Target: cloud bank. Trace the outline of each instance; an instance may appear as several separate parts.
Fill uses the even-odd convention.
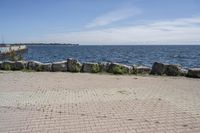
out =
[[[91,30],[76,32],[63,33],[51,34],[47,35],[41,40],[39,41],[52,42],[69,42],[83,44],[89,44],[87,45],[96,44],[101,45],[108,44],[108,45],[112,44],[116,45],[121,44],[119,45],[128,44],[200,44],[200,17],[193,17],[191,18],[183,18],[171,20],[153,22],[145,24],[140,25],[128,26],[112,28],[108,28],[97,30]]]

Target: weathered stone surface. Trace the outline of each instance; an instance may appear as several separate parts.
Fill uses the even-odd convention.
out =
[[[180,72],[180,76],[187,76],[188,72],[188,70],[186,69],[181,68]]]
[[[109,70],[108,71],[109,73],[120,74],[126,74],[131,73],[132,69],[132,68],[133,67],[122,64],[116,63],[111,63],[109,66]]]
[[[175,65],[171,64],[170,65],[166,65],[165,68],[165,72],[164,73],[169,76],[177,76],[181,74],[181,67],[179,65]]]
[[[196,78],[200,78],[200,68],[192,68],[188,70],[188,72],[187,76],[189,77]]]
[[[146,66],[135,66],[134,64],[132,72],[134,74],[149,74],[151,72],[151,68]]]
[[[0,61],[0,71],[2,68],[2,63],[4,62]]]
[[[14,65],[14,70],[22,70],[26,68],[27,62],[25,61],[16,61]]]
[[[72,72],[80,72],[82,67],[82,65],[79,61],[75,59],[70,58],[68,59],[67,60],[67,71]]]
[[[109,68],[111,63],[109,62],[101,62],[99,63],[100,67],[100,71],[103,72],[108,72],[109,70]]]
[[[42,64],[41,65],[41,71],[52,71],[52,63],[44,63]]]
[[[152,67],[151,74],[159,75],[163,75],[164,74],[166,69],[166,65],[162,63],[156,62],[155,62]]]
[[[63,61],[59,62],[56,62],[52,63],[52,71],[56,72],[57,71],[67,71],[67,61]]]
[[[42,71],[42,65],[43,63],[36,61],[29,61],[27,65],[27,69],[32,70],[38,71]]]
[[[2,70],[14,70],[15,62],[13,61],[5,61],[3,62],[2,63],[2,67],[1,65]]]
[[[82,70],[83,72],[96,73],[100,72],[100,65],[97,63],[85,62],[87,63],[83,63]]]

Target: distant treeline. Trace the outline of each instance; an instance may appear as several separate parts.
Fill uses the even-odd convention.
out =
[[[74,46],[78,46],[79,44],[65,43],[15,43],[11,44],[0,44],[0,45],[4,46],[2,45],[63,45]]]

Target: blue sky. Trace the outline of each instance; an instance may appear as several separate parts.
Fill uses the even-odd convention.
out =
[[[4,38],[7,43],[32,42],[44,42],[73,43],[85,44],[89,45],[94,44],[98,44],[102,45],[107,44],[127,44],[200,44],[200,0],[0,0],[0,33]]]

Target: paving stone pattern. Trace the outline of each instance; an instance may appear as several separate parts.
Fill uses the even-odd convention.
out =
[[[161,77],[123,76],[103,75],[85,74],[55,73],[51,74],[47,73],[37,73],[9,72],[0,74],[0,133],[26,133],[31,132],[48,133],[80,133],[84,132],[91,133],[115,133],[119,132],[126,133],[200,133],[200,80],[181,77],[176,78],[172,77]]]

